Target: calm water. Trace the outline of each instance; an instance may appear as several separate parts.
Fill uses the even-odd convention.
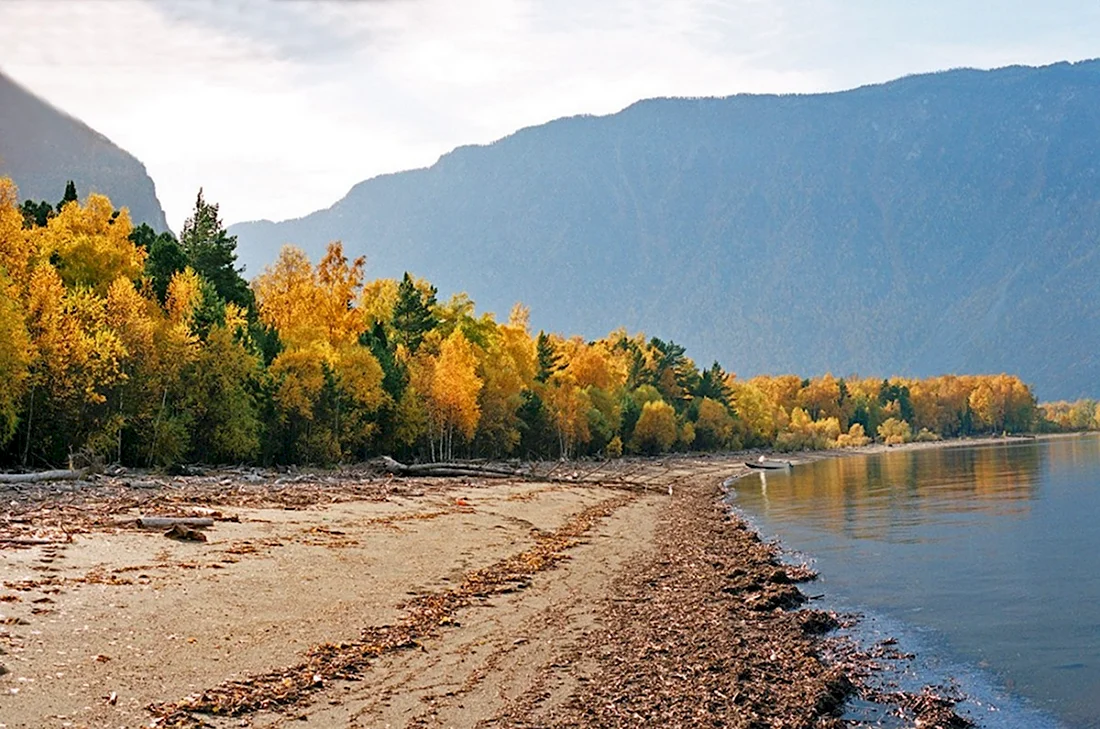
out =
[[[963,707],[985,727],[1100,727],[1100,436],[1084,437],[903,452],[827,460],[737,481],[734,502],[765,534],[781,537],[784,546],[811,557],[822,576],[808,591],[825,594],[826,607],[863,611],[868,617],[862,629],[872,635],[898,635],[905,649],[919,651],[919,681],[956,681],[973,699]]]

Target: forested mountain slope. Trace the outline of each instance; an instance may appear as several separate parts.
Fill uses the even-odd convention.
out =
[[[533,307],[533,326],[598,335],[617,325],[668,333],[700,359],[716,358],[742,375],[782,372],[921,376],[939,372],[1015,372],[1034,384],[1041,399],[1096,394],[1100,383],[1100,61],[1035,68],[1013,67],[992,71],[956,70],[833,94],[644,100],[612,116],[566,118],[519,132],[485,147],[461,147],[426,169],[383,176],[360,183],[331,208],[283,223],[255,222],[232,226],[250,275],[259,272],[285,242],[294,242],[317,259],[328,241],[340,238],[351,253],[368,255],[368,275],[399,275],[404,269],[432,279],[443,293],[465,289],[487,308],[502,314],[518,299]]]
[[[159,231],[167,230],[168,226],[152,181],[141,162],[83,123],[52,107],[0,73],[0,176],[11,177],[18,186],[21,199],[44,200],[53,204],[61,199],[68,180],[74,180],[81,199],[92,191],[106,194],[116,205],[129,208],[134,223],[146,223]]]

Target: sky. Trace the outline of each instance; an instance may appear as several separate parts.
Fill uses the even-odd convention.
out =
[[[794,93],[836,91],[911,74],[965,66],[990,68],[1019,63],[1033,65],[1100,56],[1100,3],[1069,0],[463,0],[0,0],[0,68],[23,86],[102,133],[144,162],[172,227],[178,231],[201,186],[227,223],[264,218],[281,221],[332,205],[355,183],[379,174],[426,166],[458,145],[488,143],[518,129],[568,115],[613,113],[640,99],[661,96],[723,96],[739,93]]]

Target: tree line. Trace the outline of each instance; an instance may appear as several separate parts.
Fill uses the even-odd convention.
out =
[[[527,310],[517,303],[505,322],[478,311],[463,292],[440,302],[436,288],[421,278],[366,280],[364,258],[349,259],[335,242],[316,265],[291,245],[249,283],[236,266],[235,242],[201,192],[178,237],[131,224],[127,211],[92,193],[82,205],[72,184],[59,204],[18,202],[14,183],[0,178],[0,461],[26,467],[60,464],[75,455],[148,467],[192,461],[329,464],[385,454],[424,459],[513,456],[539,458],[761,447],[791,450],[861,445],[1057,427],[1044,417],[1027,385],[1014,376],[945,376],[927,379],[764,376],[741,380],[715,363],[701,370],[675,342],[619,330],[595,341],[530,330]]]

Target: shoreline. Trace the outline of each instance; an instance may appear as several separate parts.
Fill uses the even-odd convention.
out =
[[[637,726],[638,716],[664,726],[840,727],[838,711],[873,658],[853,651],[832,667],[821,658],[836,616],[803,607],[807,599],[795,584],[813,575],[782,563],[780,545],[766,543],[721,499],[723,482],[750,472],[744,463],[759,451],[575,465],[571,482],[442,478],[400,479],[366,470],[289,475],[230,469],[203,477],[101,477],[86,487],[44,484],[22,487],[0,515],[0,539],[24,538],[23,547],[0,546],[0,728],[30,727],[275,726]],[[177,542],[131,524],[137,513],[210,515],[215,523],[202,543]],[[892,450],[875,448],[779,455],[800,462]],[[900,449],[977,445],[970,440],[909,444]],[[929,726],[960,726],[948,717]]]

